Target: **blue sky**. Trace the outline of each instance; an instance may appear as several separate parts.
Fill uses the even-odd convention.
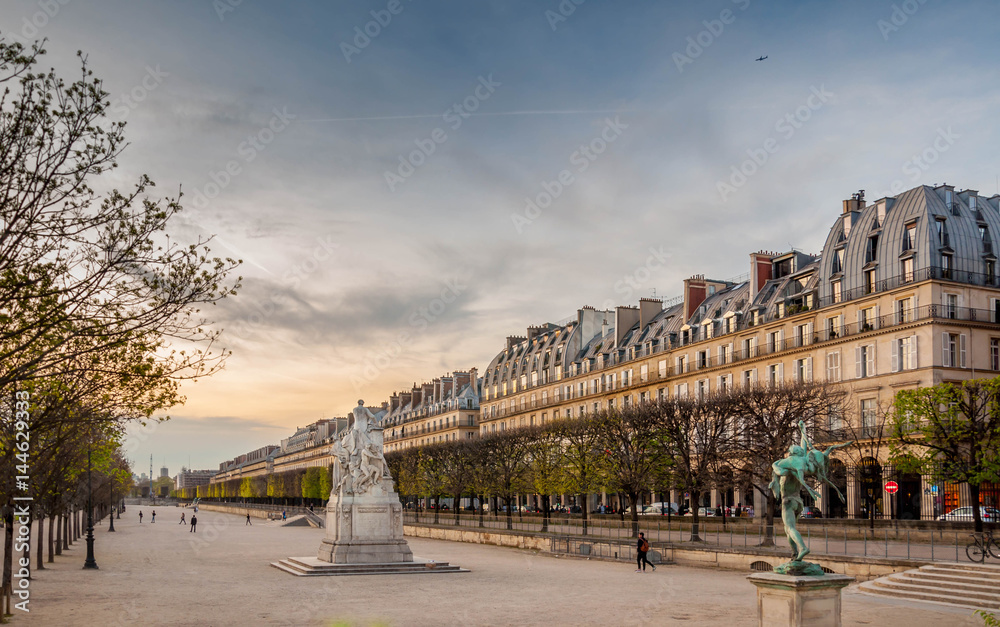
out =
[[[398,1],[325,2],[74,0],[7,0],[0,15],[0,33],[10,39],[48,37],[47,62],[71,75],[74,50],[84,50],[115,102],[111,118],[127,120],[130,148],[105,186],[123,186],[148,172],[165,196],[183,186],[187,208],[173,235],[217,234],[216,253],[243,257],[244,290],[212,313],[234,353],[224,373],[185,388],[189,403],[171,412],[172,421],[131,439],[137,461],[204,467],[287,436],[295,426],[347,412],[359,397],[375,405],[396,389],[458,369],[486,366],[504,340],[529,325],[566,318],[583,305],[633,304],[642,295],[674,296],[692,273],[727,279],[748,271],[748,253],[761,249],[818,251],[847,194],[866,188],[870,199],[921,184],[947,182],[991,195],[997,191],[999,6],[988,2],[602,2]],[[526,199],[547,199],[552,203],[528,216]],[[650,275],[633,290],[624,279]],[[357,29],[377,35],[356,40]]]

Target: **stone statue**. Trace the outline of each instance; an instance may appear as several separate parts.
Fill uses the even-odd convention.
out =
[[[848,444],[842,444],[829,447],[824,451],[817,450],[808,438],[804,422],[799,420],[798,424],[801,435],[800,443],[791,445],[787,457],[772,463],[772,479],[769,486],[775,498],[780,504],[782,521],[793,552],[793,560],[773,569],[780,574],[823,576],[823,571],[819,565],[801,560],[810,552],[797,528],[797,520],[804,506],[800,493],[803,488],[815,499],[821,497],[806,481],[806,477],[813,476],[834,489],[843,501],[843,495],[828,477],[829,457],[831,452]]]
[[[393,482],[383,452],[383,431],[373,413],[359,400],[347,429],[332,445],[331,452],[333,459],[332,491],[327,505],[326,532],[317,555],[318,561],[341,564],[406,563],[413,562],[412,554],[403,535],[402,506],[393,486]]]
[[[331,453],[335,460],[333,472],[333,493],[342,496],[355,494],[360,495],[379,489],[385,494],[385,488],[381,485],[383,479],[391,479],[383,454],[383,446],[380,429],[372,412],[363,406],[363,401],[359,400],[358,405],[353,411],[353,420],[342,437],[334,442]]]

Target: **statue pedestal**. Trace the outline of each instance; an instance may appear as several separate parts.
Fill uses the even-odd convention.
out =
[[[378,489],[363,495],[332,496],[328,504],[326,522],[326,535],[320,546],[317,556],[319,560],[336,564],[379,564],[413,562],[413,556],[403,535],[402,506],[395,492]]]
[[[759,625],[770,627],[841,627],[841,590],[854,581],[853,577],[836,574],[827,574],[821,577],[785,575],[769,572],[752,574],[748,578],[757,588],[757,604]]]

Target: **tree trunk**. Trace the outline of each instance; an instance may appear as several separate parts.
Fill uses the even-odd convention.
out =
[[[633,538],[637,538],[639,529],[638,516],[638,503],[639,493],[629,493],[628,496],[631,502],[630,507],[631,517],[631,534]]]
[[[689,490],[692,506],[692,527],[690,541],[695,542],[699,542],[703,540],[700,537],[700,508],[701,496],[702,492],[700,490],[690,489]]]
[[[59,536],[61,530],[59,522],[61,520],[53,513],[49,518],[48,554],[47,562],[54,563],[55,548],[59,547],[61,551],[61,539]]]
[[[479,504],[478,508],[479,512],[479,527],[485,527],[484,521],[485,507],[485,495],[479,495]]]
[[[548,532],[550,515],[550,498],[547,494],[541,496],[543,519],[542,521],[541,532],[544,533]]]
[[[976,484],[969,483],[970,498],[973,510],[974,529],[976,533],[983,533],[983,524],[980,506],[980,486],[977,482]]]
[[[11,614],[12,573],[14,522],[13,507],[9,502],[4,516],[5,530],[3,572],[2,585],[0,585],[0,591],[3,597],[3,614]]]
[[[505,495],[504,499],[506,512],[506,527],[509,531],[513,529],[512,519],[511,502],[511,497]]]
[[[434,513],[433,524],[439,524],[440,520],[440,497],[435,494],[434,499],[435,508],[434,506]]]
[[[39,509],[37,541],[36,550],[36,570],[45,569],[44,562],[44,524],[45,518],[43,513]]]
[[[583,504],[581,508],[582,514],[582,535],[587,535],[588,531],[589,502],[587,493],[578,495],[580,499]]]
[[[759,546],[766,547],[775,546],[774,537],[774,519],[775,505],[776,501],[772,492],[768,491],[765,494],[766,510],[764,518],[765,526],[763,539]]]

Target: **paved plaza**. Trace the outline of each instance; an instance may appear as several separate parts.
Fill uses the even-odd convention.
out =
[[[291,556],[315,555],[324,531],[308,527],[285,527],[256,518],[250,528],[242,517],[201,510],[197,535],[178,523],[181,509],[157,507],[157,523],[149,524],[150,508],[142,508],[145,522],[138,524],[138,506],[132,506],[115,525],[118,532],[109,535],[106,524],[96,527],[98,571],[84,571],[85,543],[81,540],[32,580],[31,615],[16,614],[13,625],[119,626],[340,625],[671,625],[755,626],[755,590],[741,572],[662,565],[655,573],[635,574],[632,564],[556,557],[513,549],[410,538],[414,556],[451,562],[473,571],[465,574],[303,578],[290,576],[270,566],[271,562]],[[844,593],[844,624],[917,627],[923,625],[982,625],[969,610],[873,598],[849,590]]]

